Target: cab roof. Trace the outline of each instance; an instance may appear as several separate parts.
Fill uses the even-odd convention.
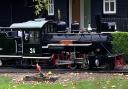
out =
[[[29,21],[20,23],[13,23],[12,26],[11,24],[9,28],[42,28],[48,21],[42,18],[38,19],[36,19],[32,21],[33,20]]]

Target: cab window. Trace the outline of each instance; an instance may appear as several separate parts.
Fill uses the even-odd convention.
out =
[[[26,43],[32,43],[30,44],[34,43],[35,44],[40,42],[39,33],[39,31],[28,31],[26,32],[25,30],[24,35],[24,39]]]
[[[57,25],[54,23],[50,23],[45,25],[43,30],[44,30],[45,33],[55,33],[57,30]]]

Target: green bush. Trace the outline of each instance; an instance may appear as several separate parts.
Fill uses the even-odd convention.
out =
[[[112,33],[113,41],[112,42],[113,48],[113,52],[116,53],[124,53],[124,57],[127,63],[128,61],[128,32],[118,32],[116,33]]]

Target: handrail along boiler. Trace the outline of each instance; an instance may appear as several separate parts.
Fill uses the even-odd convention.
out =
[[[61,67],[59,66],[67,67],[73,69],[77,67],[85,69],[97,68],[102,67],[112,69],[114,69],[115,63],[115,56],[111,56],[111,52],[112,46],[111,42],[112,40],[111,34],[106,33],[95,33],[97,32],[90,33],[86,32],[82,33],[77,33],[61,32],[61,29],[58,29],[57,24],[56,22],[52,21],[47,21],[43,19],[36,19],[36,20],[24,22],[22,23],[15,23],[13,24],[9,27],[1,27],[0,40],[1,44],[0,45],[0,66],[4,66],[8,64],[19,66],[32,66],[37,64],[35,63],[37,63],[42,66],[48,66]]]

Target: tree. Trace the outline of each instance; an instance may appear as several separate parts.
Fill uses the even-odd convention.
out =
[[[35,4],[35,13],[36,15],[40,15],[42,13],[44,13],[42,12],[48,9],[48,0],[33,0],[33,1]]]

